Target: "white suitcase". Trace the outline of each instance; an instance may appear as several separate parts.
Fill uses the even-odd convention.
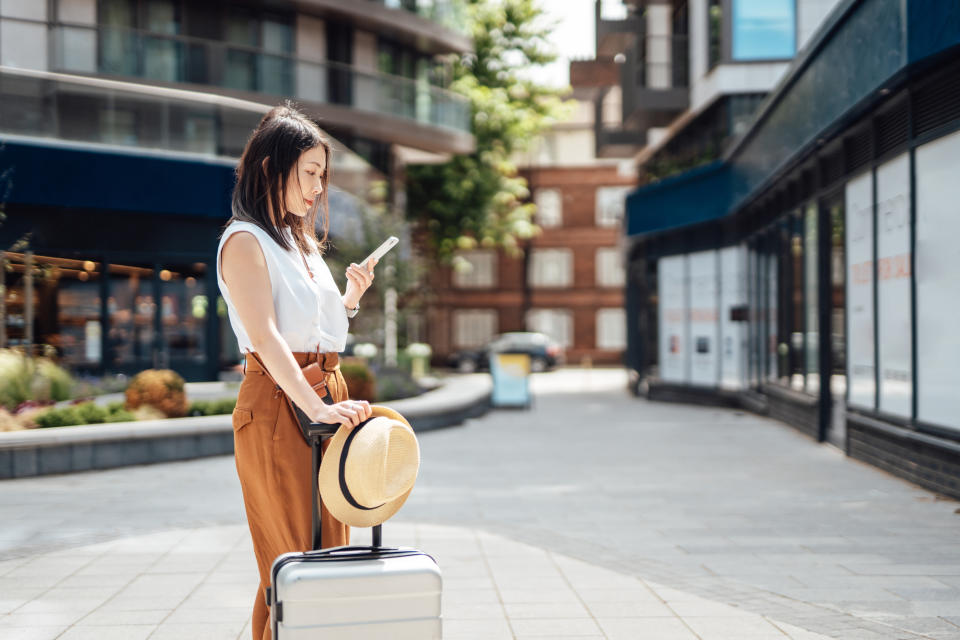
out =
[[[370,640],[433,640],[442,638],[441,600],[442,580],[440,569],[432,557],[410,547],[385,547],[381,545],[381,527],[373,527],[373,546],[343,546],[304,552],[285,553],[276,558],[271,569],[271,584],[266,595],[270,609],[273,640],[357,639]],[[311,432],[313,448],[313,490],[316,495],[321,439],[335,432],[336,426],[316,424],[316,433]],[[313,526],[314,549],[320,548],[318,508],[314,503]]]

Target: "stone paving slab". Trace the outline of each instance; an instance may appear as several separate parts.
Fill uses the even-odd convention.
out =
[[[387,542],[406,528],[443,562],[449,634],[513,637],[556,632],[547,621],[593,617],[596,629],[582,621],[563,629],[570,637],[701,637],[727,633],[727,612],[763,618],[790,637],[827,637],[853,640],[960,640],[960,505],[819,445],[781,423],[735,410],[650,403],[627,395],[622,371],[561,371],[534,375],[532,411],[496,411],[463,426],[420,435],[422,466],[416,490],[385,532]],[[0,614],[40,637],[81,627],[184,625],[162,633],[183,633],[192,624],[207,634],[230,633],[229,624],[248,613],[256,580],[243,563],[252,563],[252,553],[242,547],[246,528],[233,457],[0,482]],[[649,587],[660,599],[636,599],[637,589],[580,584],[550,564],[562,557]],[[215,538],[228,530],[233,554],[222,566],[199,532]],[[153,595],[164,576],[181,575],[194,589]],[[539,550],[519,572],[508,559],[514,544]],[[91,616],[78,623],[76,609],[56,609],[48,595],[64,596]],[[93,561],[99,545],[117,542],[125,552]],[[470,544],[423,531],[457,531]],[[763,636],[766,627],[738,629],[739,637]],[[216,613],[201,622],[199,602]],[[229,586],[253,581],[234,594]],[[59,562],[68,550],[79,559]],[[649,625],[636,632],[636,617]]]
[[[246,525],[228,525],[190,530],[176,530],[134,536],[8,561],[0,569],[0,585],[5,596],[0,602],[0,639],[165,639],[244,640],[251,637],[250,616],[259,578]],[[427,549],[437,559],[444,573],[444,636],[447,640],[553,638],[585,638],[681,640],[818,640],[826,637],[742,610],[483,531],[451,526],[389,523],[391,541]],[[369,542],[369,530],[357,530],[353,543]]]

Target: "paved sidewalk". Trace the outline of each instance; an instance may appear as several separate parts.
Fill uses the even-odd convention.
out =
[[[142,535],[0,563],[0,607],[9,613],[0,619],[0,638],[15,640],[128,640],[153,639],[245,640],[251,637],[249,620],[257,578],[248,532],[243,524]],[[735,640],[811,640],[825,638],[783,623],[534,547],[484,532],[448,526],[400,524],[390,526],[389,538],[429,550],[442,566],[444,577],[444,639],[585,638],[680,640]],[[363,541],[364,530],[353,541]]]
[[[446,638],[606,637],[669,640],[673,637],[713,640],[828,637],[849,640],[960,640],[960,505],[846,457],[831,446],[817,444],[779,422],[733,410],[647,402],[627,395],[622,370],[562,371],[534,376],[534,409],[494,411],[463,426],[421,434],[422,467],[417,486],[404,508],[385,526],[385,542],[416,545],[436,555],[445,573]],[[149,637],[249,638],[242,629],[251,609],[256,580],[233,458],[226,456],[192,461],[0,482],[0,638],[112,636],[84,632],[83,627],[133,623]]]

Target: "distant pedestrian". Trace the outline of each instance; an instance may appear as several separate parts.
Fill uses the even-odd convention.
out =
[[[323,259],[329,226],[328,191],[332,160],[332,146],[314,122],[287,102],[268,111],[250,137],[237,166],[231,217],[221,237],[217,253],[217,282],[227,306],[229,319],[241,350],[248,355],[233,417],[236,464],[260,576],[253,612],[252,639],[270,640],[271,632],[264,590],[270,583],[269,570],[279,553],[311,550],[312,500],[309,475],[312,471],[312,450],[301,435],[299,421],[281,394],[286,395],[315,422],[338,423],[350,429],[373,415],[366,401],[351,401],[337,360],[346,343],[349,319],[359,310],[359,299],[374,281],[373,265],[351,265],[346,271],[347,287],[342,295]],[[320,505],[323,547],[349,545],[350,529]],[[325,404],[306,379],[300,367],[317,361],[325,373],[325,385],[334,404]],[[315,230],[318,213],[321,217],[322,238],[318,242]]]

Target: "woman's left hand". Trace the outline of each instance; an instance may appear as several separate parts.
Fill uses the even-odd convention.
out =
[[[355,308],[359,303],[360,298],[371,285],[374,279],[374,273],[373,269],[379,260],[374,260],[367,270],[354,262],[346,269],[345,274],[348,280],[345,294],[343,298],[344,304],[346,308],[351,309]]]

